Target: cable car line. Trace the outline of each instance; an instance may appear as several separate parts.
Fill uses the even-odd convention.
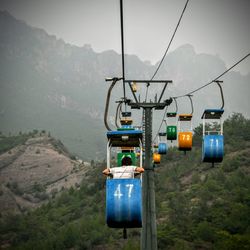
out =
[[[123,83],[123,87],[124,101],[126,98],[126,93],[125,84],[124,79],[125,81],[125,68],[124,51],[124,36],[123,19],[123,0],[120,0],[120,17],[121,33],[121,46],[122,62],[122,75]]]
[[[247,55],[212,81],[189,93],[182,96],[171,97],[161,102],[163,95],[168,83],[173,81],[159,81],[153,80],[163,62],[179,26],[189,0],[187,0],[179,20],[166,51],[154,74],[150,80],[125,80],[124,47],[123,12],[123,0],[120,0],[121,33],[122,67],[122,78],[105,79],[112,82],[109,87],[106,101],[104,117],[104,123],[108,131],[107,134],[107,169],[109,173],[113,173],[113,179],[107,178],[106,183],[106,221],[108,226],[114,228],[123,228],[123,237],[127,238],[126,228],[142,227],[141,241],[143,250],[150,246],[154,249],[157,249],[154,180],[154,165],[152,165],[152,110],[161,110],[166,108],[158,133],[160,141],[164,147],[158,148],[158,153],[153,155],[153,162],[156,164],[160,163],[160,158],[161,154],[166,154],[167,150],[167,142],[160,140],[160,134],[165,137],[168,133],[159,133],[166,114],[169,106],[174,99],[177,113],[178,108],[176,100],[181,97],[188,97],[191,103],[192,110],[191,114],[182,114],[178,116],[181,122],[186,121],[190,122],[191,126],[188,130],[183,130],[179,129],[178,137],[179,149],[185,152],[192,149],[192,138],[193,134],[191,120],[194,109],[192,99],[192,94],[214,82],[219,85],[222,101],[222,109],[224,106],[224,99],[220,78],[238,64],[249,56],[250,54]],[[135,155],[134,148],[140,148],[140,166],[145,165],[139,173],[145,172],[143,178],[143,186],[142,179],[133,178],[134,174],[130,177],[116,178],[115,168],[119,168],[123,167],[117,163],[118,167],[112,168],[111,161],[111,152],[113,147],[118,148],[124,156],[129,153]],[[123,83],[123,96],[118,103],[116,110],[115,122],[117,127],[117,131],[112,131],[109,126],[107,121],[111,94],[112,90],[116,84],[121,79]],[[206,141],[205,146],[210,145],[212,140],[213,146],[213,150],[206,150],[203,157],[204,162],[221,162],[223,157],[223,138],[216,136],[211,139],[206,136]],[[126,110],[128,105],[133,109],[138,109],[142,108],[144,117],[143,130],[135,129],[132,124],[131,113]],[[155,102],[146,102],[150,85],[152,82],[163,82],[165,84],[158,100],[156,95]],[[138,101],[133,84],[135,81],[145,83],[147,88],[145,103]],[[212,118],[219,118],[225,110],[220,110],[211,109],[205,111],[206,116],[204,118],[210,119],[209,116],[216,115]],[[126,83],[128,83],[131,91],[134,98],[134,102],[126,97]],[[121,128],[120,129],[117,120],[121,113],[123,102],[125,106],[125,112],[122,113],[124,119],[120,119]],[[136,165],[131,161],[128,165],[122,163],[126,169],[129,165],[133,171],[137,169]],[[145,158],[143,164],[143,138],[145,138]],[[220,137],[223,131],[221,126],[220,133]],[[176,138],[167,140],[176,140]],[[176,127],[175,131],[177,135]]]
[[[188,4],[189,0],[187,0],[183,9],[181,15],[175,28],[174,32],[172,36],[165,52],[156,70],[151,78],[151,80],[153,80],[162,64],[164,60],[166,55],[167,55],[168,51],[173,40],[179,26],[184,13]],[[148,91],[149,89],[150,83],[147,83],[146,93],[145,96],[145,101],[143,102],[147,102]]]
[[[236,66],[246,59],[249,55],[250,57],[250,52],[238,61],[225,71],[218,76],[213,80],[206,84],[184,95],[176,96],[171,98],[175,101],[177,108],[177,104],[176,99],[180,98],[185,97],[192,94],[197,92],[202,89],[215,82],[216,83],[217,83],[220,88],[222,101],[222,108],[220,109],[223,109],[224,105],[224,98],[222,90],[220,83],[222,82],[217,79],[223,76]],[[160,130],[165,118],[165,114],[167,113],[164,113],[162,120],[162,121],[158,130],[159,132]],[[156,135],[153,141],[155,141],[157,134]],[[219,85],[218,82],[218,80],[219,81]]]
[[[241,59],[229,68],[214,79],[206,84],[188,93],[187,94],[174,97],[175,98],[179,98],[184,97],[188,95],[190,95],[200,90],[217,81],[218,79],[219,81],[219,78],[223,76],[236,66],[243,61],[249,56],[250,56],[250,53],[249,53]]]
[[[167,54],[171,44],[177,31],[177,29],[178,29],[184,13],[187,7],[189,0],[187,0],[183,9],[180,17],[176,26],[173,34],[171,38],[167,48],[158,66],[156,70],[151,78],[151,80],[153,80],[162,64]],[[148,83],[147,82],[147,86],[145,98],[145,103],[147,100],[148,92],[150,84]],[[163,119],[159,128],[158,132],[153,140],[154,143],[160,130],[164,120]],[[165,116],[166,111],[164,114],[164,118]],[[175,102],[177,101],[174,98]],[[143,119],[143,114],[142,117]]]
[[[153,80],[162,64],[164,60],[166,55],[167,55],[168,51],[173,40],[179,26],[182,19],[184,13],[188,4],[189,0],[187,0],[184,7],[180,17],[177,24],[173,34],[171,38],[167,48],[157,68],[151,79],[152,80]]]

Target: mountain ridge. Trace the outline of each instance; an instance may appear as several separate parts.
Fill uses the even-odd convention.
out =
[[[0,131],[7,132],[29,131],[34,129],[51,131],[54,136],[59,139],[75,154],[86,160],[105,158],[105,134],[106,130],[103,124],[104,106],[108,85],[103,82],[106,77],[121,76],[121,55],[111,50],[97,53],[88,45],[81,47],[68,44],[52,35],[48,35],[44,30],[35,28],[17,20],[5,12],[0,12],[0,30],[1,34],[0,45],[0,121]],[[168,89],[167,93],[163,98],[185,94],[214,78],[225,69],[225,63],[215,55],[197,54],[191,45],[184,45],[176,50],[169,53],[156,78],[171,79],[175,82]],[[226,116],[234,112],[243,112],[246,116],[250,115],[248,110],[249,102],[248,94],[250,90],[249,88],[250,74],[243,76],[236,72],[231,72],[225,78],[224,91],[226,107],[225,112]],[[125,55],[126,73],[126,79],[150,79],[157,66],[142,62],[136,55]],[[195,101],[194,123],[199,125],[201,113],[206,106],[220,105],[220,98],[218,88],[212,86],[194,97]],[[186,98],[178,100],[179,111],[185,113],[191,109],[187,106]],[[121,89],[115,87],[113,93],[111,103],[115,102],[123,95]],[[156,112],[154,119],[154,125],[155,131],[162,118],[162,114]],[[115,113],[115,105],[111,104],[109,116],[109,121],[113,124]],[[151,86],[148,99],[153,99],[156,91],[161,88]],[[140,124],[141,114],[134,113],[135,125]],[[142,94],[140,99],[144,100],[145,87],[140,86]],[[235,91],[235,82],[240,82],[239,91]],[[127,98],[133,98],[129,93]]]

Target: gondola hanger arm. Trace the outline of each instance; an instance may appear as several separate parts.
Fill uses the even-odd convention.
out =
[[[117,82],[118,81],[122,80],[124,78],[119,78],[115,77],[113,78],[106,78],[105,81],[112,81],[112,82],[109,88],[106,100],[105,108],[104,117],[104,122],[105,126],[107,129],[107,130],[111,131],[111,127],[110,129],[108,122],[107,121],[109,106],[109,105],[111,94],[113,88]]]
[[[223,84],[223,81],[217,80],[213,81],[216,83],[217,83],[218,87],[219,85],[220,91],[222,102],[221,110],[222,109],[224,108],[224,99],[223,90],[221,84],[222,82]]]

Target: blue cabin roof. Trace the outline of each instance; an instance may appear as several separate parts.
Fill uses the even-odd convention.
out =
[[[203,114],[201,118],[204,119],[220,119],[223,113],[224,113],[224,109],[205,109]]]
[[[139,147],[140,145],[140,141],[142,140],[142,136],[143,132],[140,130],[122,130],[118,131],[108,131],[107,133],[107,137],[110,141],[110,144],[114,147]]]

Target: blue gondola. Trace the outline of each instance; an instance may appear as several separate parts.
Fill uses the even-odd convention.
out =
[[[222,162],[224,153],[224,136],[222,135],[206,135],[203,137],[202,154],[202,158],[203,162]]]
[[[140,179],[107,179],[106,184],[106,221],[108,226],[114,228],[138,228],[142,226],[142,200],[141,187],[141,183]]]
[[[166,133],[162,132],[161,131],[158,135],[158,153],[162,155],[162,154],[166,154],[167,153],[167,149],[168,149],[166,141],[167,141],[166,138]]]
[[[213,163],[220,162],[223,160],[224,150],[224,142],[223,129],[223,125],[221,119],[221,117],[224,111],[223,109],[206,109],[203,114],[202,116],[203,122],[203,131],[202,152],[202,161],[205,162],[209,162]],[[211,131],[207,131],[206,128],[206,120],[209,120],[220,120],[220,128],[216,130]]]
[[[137,178],[133,178],[129,179],[106,179],[106,222],[109,227],[116,228],[138,228],[142,226],[142,200],[141,179]],[[142,166],[142,130],[120,130],[118,131],[108,131],[107,134],[108,141],[107,146],[107,167],[110,168],[110,156],[112,147],[136,147],[140,148],[140,166]]]
[[[161,154],[166,154],[167,152],[167,144],[163,142],[162,142],[160,143],[159,144],[158,149],[158,153]]]

